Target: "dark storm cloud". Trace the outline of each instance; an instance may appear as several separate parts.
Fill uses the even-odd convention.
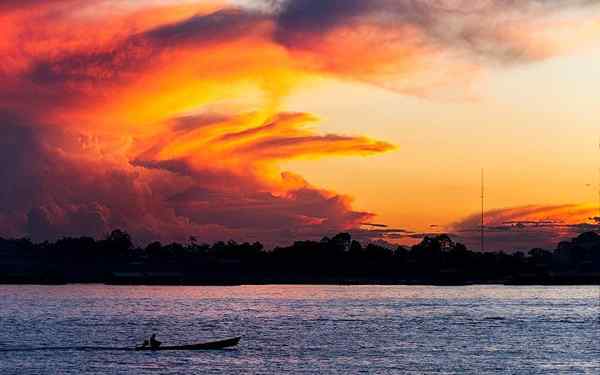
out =
[[[545,58],[544,54],[524,42],[529,36],[524,34],[521,41],[511,34],[521,32],[518,26],[535,21],[540,17],[571,9],[597,10],[598,0],[525,0],[521,1],[505,0],[476,0],[470,1],[434,0],[282,0],[275,3],[277,28],[275,39],[291,48],[312,48],[316,40],[323,38],[330,32],[342,27],[352,29],[365,24],[381,28],[381,43],[386,43],[385,31],[391,32],[407,26],[416,28],[428,39],[416,41],[438,47],[464,50],[476,56],[503,63],[526,62]]]
[[[198,15],[173,24],[158,27],[143,34],[141,37],[149,39],[161,45],[165,46],[176,45],[182,43],[191,43],[195,44],[212,43],[222,40],[242,37],[253,33],[254,29],[263,21],[267,19],[265,16],[255,12],[238,9],[225,9],[206,15]]]
[[[351,23],[354,17],[359,17],[365,15],[379,5],[380,1],[372,2],[361,0],[331,0],[327,1],[311,0],[282,1],[276,18],[278,28],[277,38],[285,43],[298,32],[319,32],[324,33],[334,28],[339,25]]]

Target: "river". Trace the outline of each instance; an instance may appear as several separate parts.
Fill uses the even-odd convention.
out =
[[[280,285],[224,287],[67,285],[54,286],[0,285],[0,374],[200,374],[223,373],[250,374],[313,373],[336,374],[372,373],[379,374],[596,374],[600,373],[600,299],[598,286],[551,287],[547,286],[473,286],[457,287],[413,286],[356,286]],[[242,340],[237,348],[218,351],[140,352],[109,349],[131,347],[155,331],[164,345],[201,342],[242,335]]]

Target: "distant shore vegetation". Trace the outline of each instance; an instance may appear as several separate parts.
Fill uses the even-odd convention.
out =
[[[464,245],[443,234],[425,237],[421,242],[411,247],[399,246],[391,248],[375,244],[362,245],[345,232],[317,241],[298,241],[289,246],[266,250],[261,243],[217,242],[213,244],[199,243],[193,236],[186,244],[153,242],[144,247],[135,247],[129,234],[121,230],[115,230],[99,240],[89,237],[63,238],[53,242],[34,243],[28,239],[0,239],[0,283],[36,283],[47,284],[80,283],[197,285],[221,285],[289,283],[376,284],[425,284],[458,285],[477,283],[523,284],[600,284],[600,235],[594,232],[586,232],[571,240],[562,242],[552,251],[536,248],[526,253],[484,252],[471,251]]]

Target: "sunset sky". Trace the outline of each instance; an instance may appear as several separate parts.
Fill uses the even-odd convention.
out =
[[[99,236],[115,228],[127,229],[137,241],[186,241],[191,235],[206,243],[218,240],[261,241],[270,246],[349,231],[359,240],[413,243],[429,232],[449,232],[473,249],[479,250],[480,170],[485,168],[487,241],[489,250],[528,249],[535,246],[553,247],[556,242],[592,228],[598,211],[600,112],[600,1],[588,0],[149,0],[3,0],[0,7],[0,237],[28,237],[37,240],[83,235]]]

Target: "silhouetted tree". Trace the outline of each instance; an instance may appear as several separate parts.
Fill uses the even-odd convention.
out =
[[[188,279],[202,281],[206,274],[215,280],[230,279],[261,280],[266,274],[284,281],[288,279],[318,281],[324,276],[328,279],[363,277],[375,280],[437,280],[441,282],[460,282],[464,280],[497,281],[504,280],[546,282],[551,274],[588,275],[600,271],[600,236],[595,233],[584,233],[569,241],[562,241],[553,252],[538,248],[530,250],[527,255],[521,252],[510,254],[473,252],[447,235],[428,236],[409,249],[402,246],[391,249],[383,244],[371,243],[365,247],[348,233],[341,233],[315,241],[297,241],[293,245],[266,251],[261,243],[218,242],[212,245],[200,244],[192,236],[187,244],[152,242],[142,249],[135,248],[129,233],[117,229],[98,241],[90,237],[62,238],[54,242],[33,243],[28,239],[0,239],[0,283],[3,276],[16,272],[14,264],[20,264],[37,278],[36,282],[63,280],[90,282],[103,281],[114,270],[153,271],[163,270],[187,275]]]
[[[349,251],[353,254],[360,254],[363,250],[363,248],[359,241],[353,240],[352,240]]]
[[[117,229],[108,234],[104,240],[98,242],[101,249],[105,252],[114,256],[124,256],[128,254],[133,248],[133,244],[130,236],[127,232]]]
[[[333,247],[336,251],[349,251],[352,239],[350,234],[348,233],[340,233],[336,235],[329,241],[329,245]]]

